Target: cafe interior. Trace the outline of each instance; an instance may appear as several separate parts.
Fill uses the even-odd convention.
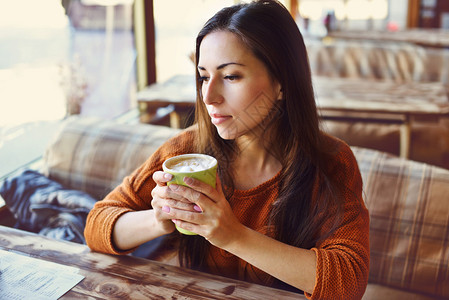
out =
[[[194,56],[196,35],[203,24],[221,8],[245,1],[233,0],[19,0],[0,2],[0,180],[0,284],[5,267],[1,256],[17,254],[75,268],[82,279],[63,291],[63,297],[73,298],[174,299],[294,299],[296,294],[153,262],[146,248],[124,257],[116,257],[90,252],[85,243],[83,231],[87,214],[95,202],[100,200],[140,165],[164,142],[192,124],[196,97]],[[318,112],[323,130],[347,143],[356,157],[363,180],[363,195],[370,219],[370,266],[368,284],[363,299],[449,299],[449,0],[285,0],[280,2],[289,10],[302,34],[307,50]]]

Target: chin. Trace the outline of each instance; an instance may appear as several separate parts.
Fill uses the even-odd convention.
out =
[[[218,133],[221,138],[225,140],[233,140],[237,137],[234,135],[232,135],[225,131],[226,132],[222,132],[218,130]]]
[[[227,140],[235,140],[239,135],[237,129],[238,128],[227,126],[228,127],[216,126],[216,129],[218,134],[222,139]]]

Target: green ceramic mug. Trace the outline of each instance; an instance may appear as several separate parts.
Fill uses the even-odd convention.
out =
[[[195,153],[191,154],[184,154],[167,159],[162,165],[164,172],[169,173],[173,175],[173,179],[166,184],[168,185],[175,184],[187,186],[184,182],[184,177],[190,177],[199,180],[208,184],[214,188],[216,187],[216,174],[218,165],[217,160],[213,157],[208,155]],[[195,233],[185,230],[176,226],[178,231],[184,234],[191,235],[195,235]]]

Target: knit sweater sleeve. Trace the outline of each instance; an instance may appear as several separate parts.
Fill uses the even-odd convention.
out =
[[[122,183],[113,190],[102,200],[97,202],[88,215],[84,232],[87,244],[92,250],[110,254],[125,254],[135,250],[121,251],[114,246],[112,239],[112,233],[116,222],[120,216],[128,212],[151,209],[151,192],[156,185],[152,178],[154,172],[162,169],[162,164],[167,158],[181,154],[193,152],[192,142],[194,135],[192,130],[187,130],[169,140],[150,156],[145,163],[144,163],[131,174],[123,179]]]
[[[317,265],[316,284],[312,294],[305,294],[310,299],[361,299],[367,286],[369,267],[369,215],[362,198],[362,180],[356,160],[351,150],[346,144],[342,143],[337,159],[337,163],[332,170],[340,184],[344,186],[343,192],[344,202],[343,209],[344,213],[339,225],[335,232],[312,249],[316,253]],[[328,228],[325,223],[324,228]]]

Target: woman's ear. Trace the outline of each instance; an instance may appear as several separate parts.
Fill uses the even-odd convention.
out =
[[[277,80],[276,79],[273,83],[273,92],[277,93],[276,94],[276,99],[278,100],[282,100],[283,98],[283,89],[279,81]]]
[[[283,94],[283,90],[281,87],[278,94],[277,100],[283,100],[284,99]]]

